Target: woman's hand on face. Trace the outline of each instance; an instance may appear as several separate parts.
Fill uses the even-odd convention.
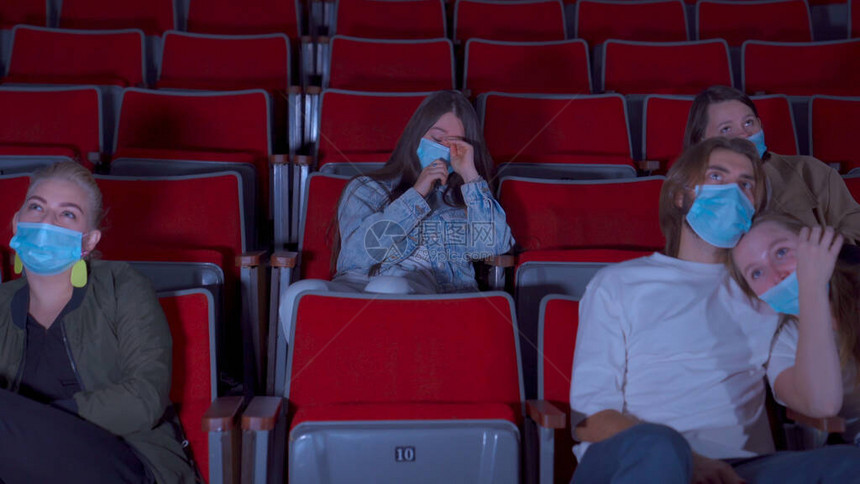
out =
[[[436,181],[439,181],[441,185],[446,185],[448,176],[448,169],[445,161],[441,159],[437,159],[423,169],[413,187],[416,191],[424,197],[428,195],[433,188]]]
[[[833,228],[816,226],[811,228],[805,227],[800,230],[796,256],[797,264],[796,268],[799,285],[812,284],[808,287],[817,288],[826,288],[834,269],[836,260],[844,241],[843,236],[835,232]]]
[[[454,171],[460,175],[467,182],[480,177],[475,167],[474,160],[474,150],[473,146],[465,141],[458,139],[452,138],[445,141],[444,143],[450,150],[451,165]]]

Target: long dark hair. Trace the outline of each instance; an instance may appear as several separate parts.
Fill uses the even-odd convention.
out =
[[[711,104],[732,101],[738,101],[748,106],[756,117],[759,117],[758,112],[754,103],[749,96],[739,90],[732,87],[719,85],[709,87],[700,93],[695,97],[689,113],[684,136],[684,147],[685,149],[704,140],[704,133],[709,122],[708,109]]]
[[[362,178],[365,183],[397,180],[395,184],[390,190],[384,182],[378,184],[388,191],[388,203],[393,202],[415,184],[421,172],[420,162],[417,155],[417,149],[421,139],[445,113],[453,113],[462,123],[464,130],[464,140],[473,146],[475,169],[487,181],[492,191],[494,186],[493,172],[493,162],[485,143],[477,114],[468,99],[458,91],[449,90],[435,92],[424,99],[406,125],[391,156],[383,167],[371,173],[357,176],[353,179]],[[448,177],[447,184],[443,193],[444,203],[456,207],[466,207],[460,188],[464,181],[458,173],[452,172]],[[336,213],[332,226],[332,254],[331,265],[335,273],[341,244]],[[378,264],[371,269],[371,274],[378,270]],[[338,207],[344,202],[342,192]]]

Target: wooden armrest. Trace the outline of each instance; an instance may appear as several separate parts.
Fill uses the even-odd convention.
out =
[[[845,419],[841,417],[837,416],[825,418],[813,418],[800,413],[790,408],[787,408],[786,416],[790,419],[798,423],[806,425],[820,430],[826,433],[841,433],[845,431]]]
[[[313,42],[313,38],[311,36],[307,35],[303,36],[300,36],[299,41],[300,39],[300,43],[305,44],[310,44]]]
[[[528,400],[526,403],[527,412],[528,416],[540,426],[545,428],[562,429],[566,427],[566,414],[548,401],[544,400]]]
[[[274,429],[279,414],[284,401],[282,397],[262,396],[258,396],[253,398],[243,413],[242,418],[242,430],[265,431]]]
[[[294,161],[297,166],[304,166],[313,167],[313,157],[308,155],[297,155],[294,157]]]
[[[227,396],[217,398],[210,406],[205,413],[202,419],[202,430],[205,432],[221,432],[231,430],[243,403],[243,396]]]
[[[236,264],[241,267],[255,267],[260,265],[265,262],[266,251],[250,251],[236,257]]]
[[[508,254],[499,255],[485,258],[481,261],[490,266],[506,268],[513,267],[515,266],[515,256]]]
[[[317,43],[320,44],[330,44],[330,38],[327,36],[319,36],[317,39]]]
[[[661,164],[659,161],[651,160],[645,160],[637,162],[637,164],[639,169],[643,171],[656,171],[661,169]]]
[[[303,90],[304,89],[300,86],[294,86],[292,85],[288,87],[287,92],[289,94],[294,95],[298,95],[302,94]]]
[[[269,161],[271,165],[289,165],[289,155],[285,154],[273,154],[269,156]]]
[[[319,86],[309,86],[305,88],[305,93],[309,95],[320,95],[323,89]]]
[[[294,268],[297,263],[298,252],[290,252],[282,251],[273,253],[270,259],[270,264],[272,267],[285,268]]]

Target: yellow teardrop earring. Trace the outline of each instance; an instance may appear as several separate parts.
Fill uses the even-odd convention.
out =
[[[83,288],[87,283],[87,277],[88,279],[87,269],[85,261],[82,259],[79,260],[73,265],[70,278],[73,286],[77,288]]]
[[[15,274],[21,274],[23,270],[23,265],[22,261],[19,256],[15,253],[14,260],[14,265],[13,269]]]

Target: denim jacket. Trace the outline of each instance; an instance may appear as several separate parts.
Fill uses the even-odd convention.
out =
[[[467,208],[453,207],[442,202],[444,187],[437,187],[425,199],[413,187],[389,204],[389,193],[399,180],[376,181],[367,177],[360,177],[351,181],[345,188],[338,211],[341,245],[335,279],[342,276],[367,277],[371,268],[381,262],[377,275],[409,276],[410,272],[403,263],[420,259],[424,265],[430,267],[435,278],[436,290],[441,293],[478,290],[472,261],[507,252],[515,244],[504,211],[492,195],[485,179],[462,185],[461,189]]]

